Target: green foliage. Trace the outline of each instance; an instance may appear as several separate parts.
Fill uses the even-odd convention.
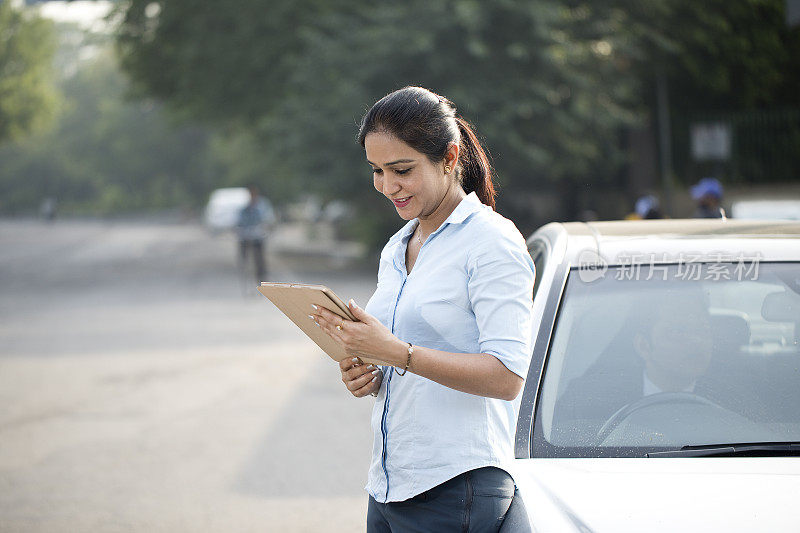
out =
[[[0,2],[0,142],[20,138],[30,132],[39,131],[46,127],[54,117],[58,102],[51,74],[51,65],[55,43],[51,24],[29,12],[21,11],[14,8],[7,2]]]
[[[399,4],[354,2],[222,0],[201,8],[187,0],[162,3],[160,12],[145,0],[128,1],[118,41],[124,67],[140,92],[162,98],[181,111],[229,127],[245,127],[258,140],[274,191],[283,183],[330,197],[344,197],[358,202],[364,217],[376,220],[385,208],[375,196],[362,150],[353,141],[359,119],[369,105],[389,91],[410,84],[424,85],[451,98],[483,137],[494,158],[504,198],[564,180],[606,181],[613,178],[626,157],[617,139],[620,128],[637,120],[637,81],[626,57],[634,55],[636,42],[623,37],[626,20],[614,10],[585,3],[570,6],[554,0],[533,1],[413,0]]]
[[[638,68],[644,81],[653,80],[655,67],[662,67],[669,77],[671,92],[680,98],[672,98],[679,113],[690,110],[719,111],[741,110],[767,106],[800,104],[800,29],[786,27],[785,22],[785,3],[781,0],[710,0],[703,2],[692,2],[688,0],[649,0],[645,1],[619,0],[617,5],[629,15],[628,31],[641,42],[641,52]]]
[[[336,2],[325,0],[224,0],[200,3],[183,0],[156,3],[149,0],[130,0],[119,4],[123,17],[117,40],[122,65],[132,76],[136,89],[141,93],[170,101],[172,105],[193,116],[219,121],[241,120],[245,122],[257,120],[270,110],[279,106],[287,88],[285,84],[303,47],[301,31],[305,24],[318,18],[323,18],[334,9]]]
[[[293,97],[315,103],[315,113],[302,116],[303,106],[280,122],[285,125],[304,120],[316,122],[330,143],[352,138],[352,124],[365,107],[391,90],[410,83],[431,87],[457,103],[463,116],[475,123],[493,153],[503,186],[530,189],[545,182],[592,173],[614,158],[613,147],[603,144],[620,126],[635,119],[630,109],[633,86],[615,64],[613,47],[606,56],[593,52],[593,45],[607,35],[600,29],[603,14],[588,9],[581,15],[554,2],[434,2],[419,0],[404,3],[402,9],[381,3],[360,10],[359,16],[328,20],[307,33],[314,53],[309,53],[295,71]],[[325,102],[331,89],[342,92],[342,99]],[[333,128],[340,125],[349,127],[350,135],[346,137]],[[320,72],[317,57],[323,52],[326,69]],[[602,82],[604,77],[620,77],[615,85]],[[351,102],[349,107],[341,111],[342,102]],[[344,145],[335,152],[345,153]]]
[[[687,185],[704,176],[714,174],[728,182],[760,183],[800,179],[800,119],[800,28],[788,28],[785,23],[785,3],[780,0],[742,0],[735,2],[712,0],[700,3],[683,0],[672,0],[663,4],[668,7],[660,17],[648,19],[645,34],[658,36],[660,45],[652,45],[646,51],[652,62],[639,65],[644,85],[643,97],[652,107],[654,66],[659,65],[666,70],[669,80],[673,130],[674,162],[678,180]],[[733,137],[732,156],[728,163],[692,161],[690,154],[690,126],[697,121],[721,121],[730,125]]]
[[[215,165],[208,158],[208,133],[200,128],[188,126],[176,127],[168,118],[161,105],[151,99],[132,102],[125,99],[127,84],[119,70],[110,49],[107,45],[95,58],[80,67],[75,75],[62,81],[64,110],[54,128],[0,148],[0,212],[25,212],[36,208],[45,196],[58,198],[60,210],[74,213],[107,214],[139,210],[194,206],[202,204],[209,189],[214,187]]]
[[[410,0],[400,3],[341,0],[219,0],[215,2],[128,0],[117,4],[122,21],[116,41],[119,60],[129,79],[120,79],[114,59],[105,56],[64,84],[65,112],[55,129],[1,150],[0,210],[35,204],[42,194],[55,194],[81,209],[106,211],[176,205],[200,205],[211,188],[254,181],[277,202],[311,192],[326,199],[345,198],[356,203],[363,224],[352,225],[354,234],[378,243],[398,224],[391,207],[375,194],[361,148],[354,142],[358,121],[368,106],[389,91],[410,84],[426,86],[449,97],[483,137],[499,174],[501,210],[545,188],[573,191],[580,185],[618,186],[628,156],[621,132],[651,115],[655,69],[667,72],[674,119],[686,120],[700,112],[732,112],[778,105],[800,106],[800,35],[783,25],[783,0],[758,0],[691,2],[687,0],[530,0]],[[166,117],[177,115],[187,125],[179,129]]]
[[[201,8],[188,1],[163,3],[160,12],[148,0],[129,1],[118,41],[124,65],[141,91],[169,101],[178,109],[219,122],[252,124],[275,158],[292,160],[288,166],[317,190],[327,184],[330,194],[359,192],[363,180],[355,180],[357,151],[351,148],[354,126],[365,107],[388,91],[407,84],[425,85],[446,95],[459,104],[499,156],[496,161],[504,181],[530,188],[539,182],[589,174],[607,175],[619,165],[621,155],[611,140],[620,126],[636,119],[632,106],[636,83],[617,60],[628,44],[617,37],[625,21],[612,11],[581,5],[573,9],[551,0],[533,2],[414,0],[398,5],[383,3],[290,1],[219,1]]]

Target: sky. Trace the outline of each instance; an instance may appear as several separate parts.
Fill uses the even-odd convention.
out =
[[[113,6],[112,2],[103,0],[89,1],[79,0],[70,2],[64,1],[51,1],[35,4],[35,6],[43,17],[59,22],[73,22],[78,24],[84,29],[99,32],[103,32],[108,31],[109,25],[103,18],[109,13]]]

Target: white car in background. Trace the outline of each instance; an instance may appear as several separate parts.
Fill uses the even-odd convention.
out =
[[[662,220],[547,224],[527,240],[536,268],[534,350],[520,406],[512,471],[534,531],[553,532],[800,531],[800,238],[800,223],[728,220]]]
[[[800,200],[743,200],[734,202],[731,207],[731,217],[739,219],[780,220],[778,219],[793,220],[800,220]]]
[[[241,210],[250,202],[250,194],[248,189],[244,187],[232,187],[230,188],[222,188],[214,190],[210,195],[204,213],[204,222],[206,226],[213,231],[218,231],[229,230],[235,228],[237,224]]]

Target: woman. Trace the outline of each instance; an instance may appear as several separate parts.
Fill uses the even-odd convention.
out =
[[[382,98],[365,114],[358,136],[372,170],[375,189],[392,201],[400,217],[409,222],[386,243],[380,258],[377,289],[363,311],[351,300],[349,305],[357,321],[343,320],[325,308],[315,308],[312,318],[354,357],[340,362],[343,382],[355,397],[377,395],[372,417],[374,437],[373,455],[366,488],[369,493],[368,531],[490,531],[499,529],[515,495],[514,481],[504,469],[512,455],[515,410],[512,404],[522,387],[531,351],[531,313],[534,267],[518,228],[494,211],[494,190],[489,162],[476,136],[449,100],[419,87],[405,87]],[[381,367],[362,364],[361,356],[385,362]],[[514,510],[522,505],[516,496]]]

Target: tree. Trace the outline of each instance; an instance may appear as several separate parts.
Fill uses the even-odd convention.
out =
[[[155,4],[146,0],[131,0],[123,6],[124,20],[118,40],[124,66],[142,93],[165,99],[172,107],[235,131],[246,130],[262,142],[259,155],[274,170],[275,188],[288,181],[321,194],[355,199],[366,214],[376,205],[362,151],[353,142],[358,120],[369,104],[390,91],[410,83],[429,87],[457,102],[463,115],[477,125],[494,157],[502,191],[500,209],[512,209],[515,199],[522,199],[526,210],[513,213],[524,229],[531,229],[519,216],[531,213],[527,198],[546,188],[562,190],[565,206],[571,202],[575,187],[589,185],[617,186],[628,155],[620,134],[627,126],[641,122],[649,114],[653,65],[662,64],[673,82],[675,100],[745,105],[770,103],[787,85],[778,79],[787,56],[778,59],[774,23],[782,0],[713,1],[711,7],[686,0],[612,0],[606,3],[583,0],[409,0],[404,3],[306,0],[221,0],[203,8],[187,0]]]
[[[162,4],[160,12],[144,0],[132,0],[127,6],[118,41],[125,68],[142,92],[167,100],[177,109],[233,127],[246,127],[256,131],[275,166],[289,170],[280,179],[298,181],[323,194],[355,198],[368,210],[375,201],[363,155],[353,141],[357,122],[366,106],[391,90],[409,84],[426,85],[458,102],[465,117],[477,124],[495,158],[501,184],[509,197],[568,179],[602,180],[614,175],[624,156],[615,140],[620,126],[635,121],[631,100],[635,87],[626,65],[616,60],[628,44],[614,37],[622,22],[610,10],[581,5],[566,7],[554,0],[481,2],[464,0],[413,0],[400,5],[339,0],[335,2],[257,1],[216,1],[212,7],[197,8],[195,3],[178,1]]]
[[[639,67],[645,80],[652,77],[653,65],[661,65],[666,69],[672,89],[680,97],[675,99],[680,109],[726,110],[742,110],[774,105],[799,105],[800,100],[800,32],[785,25],[785,2],[781,0],[741,0],[734,2],[714,0],[699,3],[688,0],[651,0],[646,2],[622,0],[634,26],[631,31],[636,33],[642,42],[644,51]]]
[[[54,117],[57,105],[57,96],[51,74],[51,64],[55,47],[55,43],[51,24],[28,11],[23,11],[12,7],[10,1],[0,2],[0,142],[17,139],[31,132],[40,130],[48,124]]]
[[[334,11],[340,0],[223,0],[201,4],[185,0],[155,3],[149,0],[130,0],[119,4],[123,20],[116,39],[122,66],[130,75],[137,93],[163,100],[190,116],[225,123],[240,121],[250,124],[280,105],[289,88],[286,83],[291,75],[296,59],[304,50],[303,30],[308,25]]]
[[[208,191],[217,186],[218,168],[208,147],[210,135],[207,129],[191,124],[176,125],[163,105],[152,99],[127,101],[128,82],[118,68],[111,44],[95,35],[96,56],[81,63],[74,74],[58,81],[63,98],[63,111],[52,127],[0,147],[0,212],[30,212],[47,196],[57,197],[60,211],[76,213],[105,214],[156,209],[197,207],[205,201]],[[71,28],[59,27],[57,31],[74,32]]]
[[[700,3],[687,0],[618,0],[615,6],[625,12],[630,21],[626,26],[628,33],[641,43],[640,53],[631,59],[641,81],[641,99],[644,109],[655,109],[655,82],[657,69],[664,74],[669,91],[676,177],[686,185],[710,173],[724,172],[726,180],[778,181],[796,177],[800,158],[800,124],[795,117],[800,116],[800,29],[787,27],[784,13],[786,6],[783,0],[742,0],[734,2],[715,0]],[[734,128],[733,157],[736,163],[726,166],[715,162],[695,163],[689,158],[690,125],[699,120],[728,122]]]

